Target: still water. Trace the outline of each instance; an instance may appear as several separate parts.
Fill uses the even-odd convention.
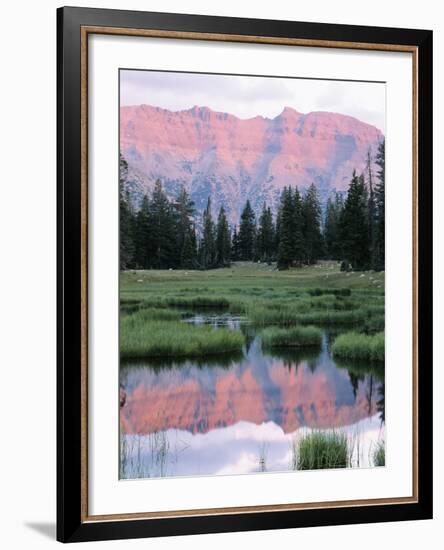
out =
[[[266,471],[293,471],[298,438],[312,430],[336,430],[346,434],[349,448],[349,465],[353,467],[372,467],[372,455],[376,445],[384,440],[385,418],[384,365],[339,363],[332,358],[330,347],[332,334],[325,329],[321,349],[262,351],[260,338],[253,328],[235,316],[203,313],[190,316],[186,322],[211,324],[216,331],[219,325],[245,332],[247,343],[241,353],[183,361],[141,361],[122,364],[120,371],[120,417],[121,437],[120,475],[122,479],[174,476],[233,474]]]

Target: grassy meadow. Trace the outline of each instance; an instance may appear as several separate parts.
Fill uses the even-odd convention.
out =
[[[194,326],[184,322],[184,318],[194,310],[217,310],[240,316],[261,332],[264,347],[296,347],[320,345],[321,333],[318,327],[334,327],[339,334],[333,346],[333,353],[341,358],[382,360],[384,356],[384,272],[341,272],[337,262],[324,262],[311,266],[279,271],[272,265],[237,262],[230,267],[205,271],[165,270],[127,271],[121,273],[120,286],[121,312],[120,346],[122,358],[161,357],[186,356],[195,357],[241,350],[244,343],[243,333],[222,328],[216,331],[207,326]]]

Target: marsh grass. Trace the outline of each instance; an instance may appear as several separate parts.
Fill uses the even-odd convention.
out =
[[[124,322],[130,326],[132,325],[136,326],[146,322],[153,321],[176,321],[180,320],[182,316],[180,312],[176,310],[169,309],[151,308],[143,308],[138,310],[128,317]]]
[[[294,443],[293,450],[294,457],[292,462],[295,469],[302,470],[328,469],[335,468],[345,468],[347,465],[348,455],[347,438],[345,434],[334,431],[322,432],[324,431],[314,431],[302,436],[298,443]]]
[[[164,477],[168,475],[168,469],[176,461],[177,455],[177,449],[172,449],[166,430],[159,430],[146,435],[121,433],[120,438],[120,479],[131,479],[157,477]]]
[[[381,467],[385,466],[385,442],[383,441],[379,441],[376,445],[375,449],[373,451],[372,460],[373,458],[373,463],[375,467]]]
[[[336,310],[326,310],[326,309],[310,311],[310,307],[302,309],[297,302],[279,308],[271,307],[264,305],[252,305],[247,307],[246,314],[249,320],[254,324],[258,326],[277,325],[314,324],[326,325],[333,324],[355,324],[362,323],[366,318],[367,314],[365,310],[360,309],[340,311]]]
[[[239,262],[228,268],[205,271],[186,271],[182,270],[164,271],[125,272],[121,274],[121,305],[145,308],[205,308],[210,307],[227,309],[232,313],[250,313],[253,322],[257,321],[261,324],[332,323],[345,323],[362,322],[366,318],[382,314],[384,305],[384,291],[375,287],[368,277],[360,277],[358,273],[346,278],[335,262],[322,262],[315,266],[281,272],[258,264]]]
[[[312,326],[298,326],[290,328],[286,328],[270,327],[261,332],[261,337],[264,348],[277,347],[293,347],[316,346],[320,346],[322,341],[322,332],[319,328]]]
[[[267,462],[268,446],[266,442],[262,442],[259,448],[258,466],[258,470],[261,472],[266,472],[267,470]]]
[[[235,351],[241,349],[245,339],[241,332],[233,331],[223,328],[215,330],[207,326],[196,326],[178,321],[153,320],[149,318],[142,318],[137,314],[121,318],[120,329],[120,351],[122,359],[142,357],[195,357]]]
[[[368,335],[356,332],[348,332],[338,336],[333,343],[332,350],[333,356],[353,360],[384,361],[385,355],[384,333],[382,332],[372,335]]]
[[[365,332],[369,334],[374,334],[379,332],[383,332],[385,328],[385,318],[384,314],[380,314],[372,317],[367,318],[364,323],[363,327]]]

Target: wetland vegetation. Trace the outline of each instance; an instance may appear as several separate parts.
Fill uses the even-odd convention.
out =
[[[342,272],[339,263],[325,261],[313,266],[279,271],[274,265],[237,262],[230,267],[206,271],[168,270],[130,271],[121,274],[121,319],[120,323],[121,383],[127,402],[121,409],[121,478],[224,473],[228,471],[273,471],[385,465],[384,424],[384,274],[376,272]],[[250,376],[260,385],[260,393],[250,388]],[[245,451],[249,459],[241,466],[236,462]],[[328,387],[319,386],[321,378],[327,377]],[[271,428],[280,430],[279,435],[270,435]],[[197,434],[204,438],[197,444]]]

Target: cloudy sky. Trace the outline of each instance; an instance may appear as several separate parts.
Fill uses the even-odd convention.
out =
[[[304,114],[313,111],[326,111],[350,115],[375,126],[385,133],[385,84],[375,83],[287,78],[201,74],[130,70],[120,70],[120,95],[121,105],[131,105],[146,104],[164,108],[174,111],[191,108],[195,105],[208,107],[216,111],[227,112],[244,119],[260,115],[270,118],[277,116],[286,105]]]

